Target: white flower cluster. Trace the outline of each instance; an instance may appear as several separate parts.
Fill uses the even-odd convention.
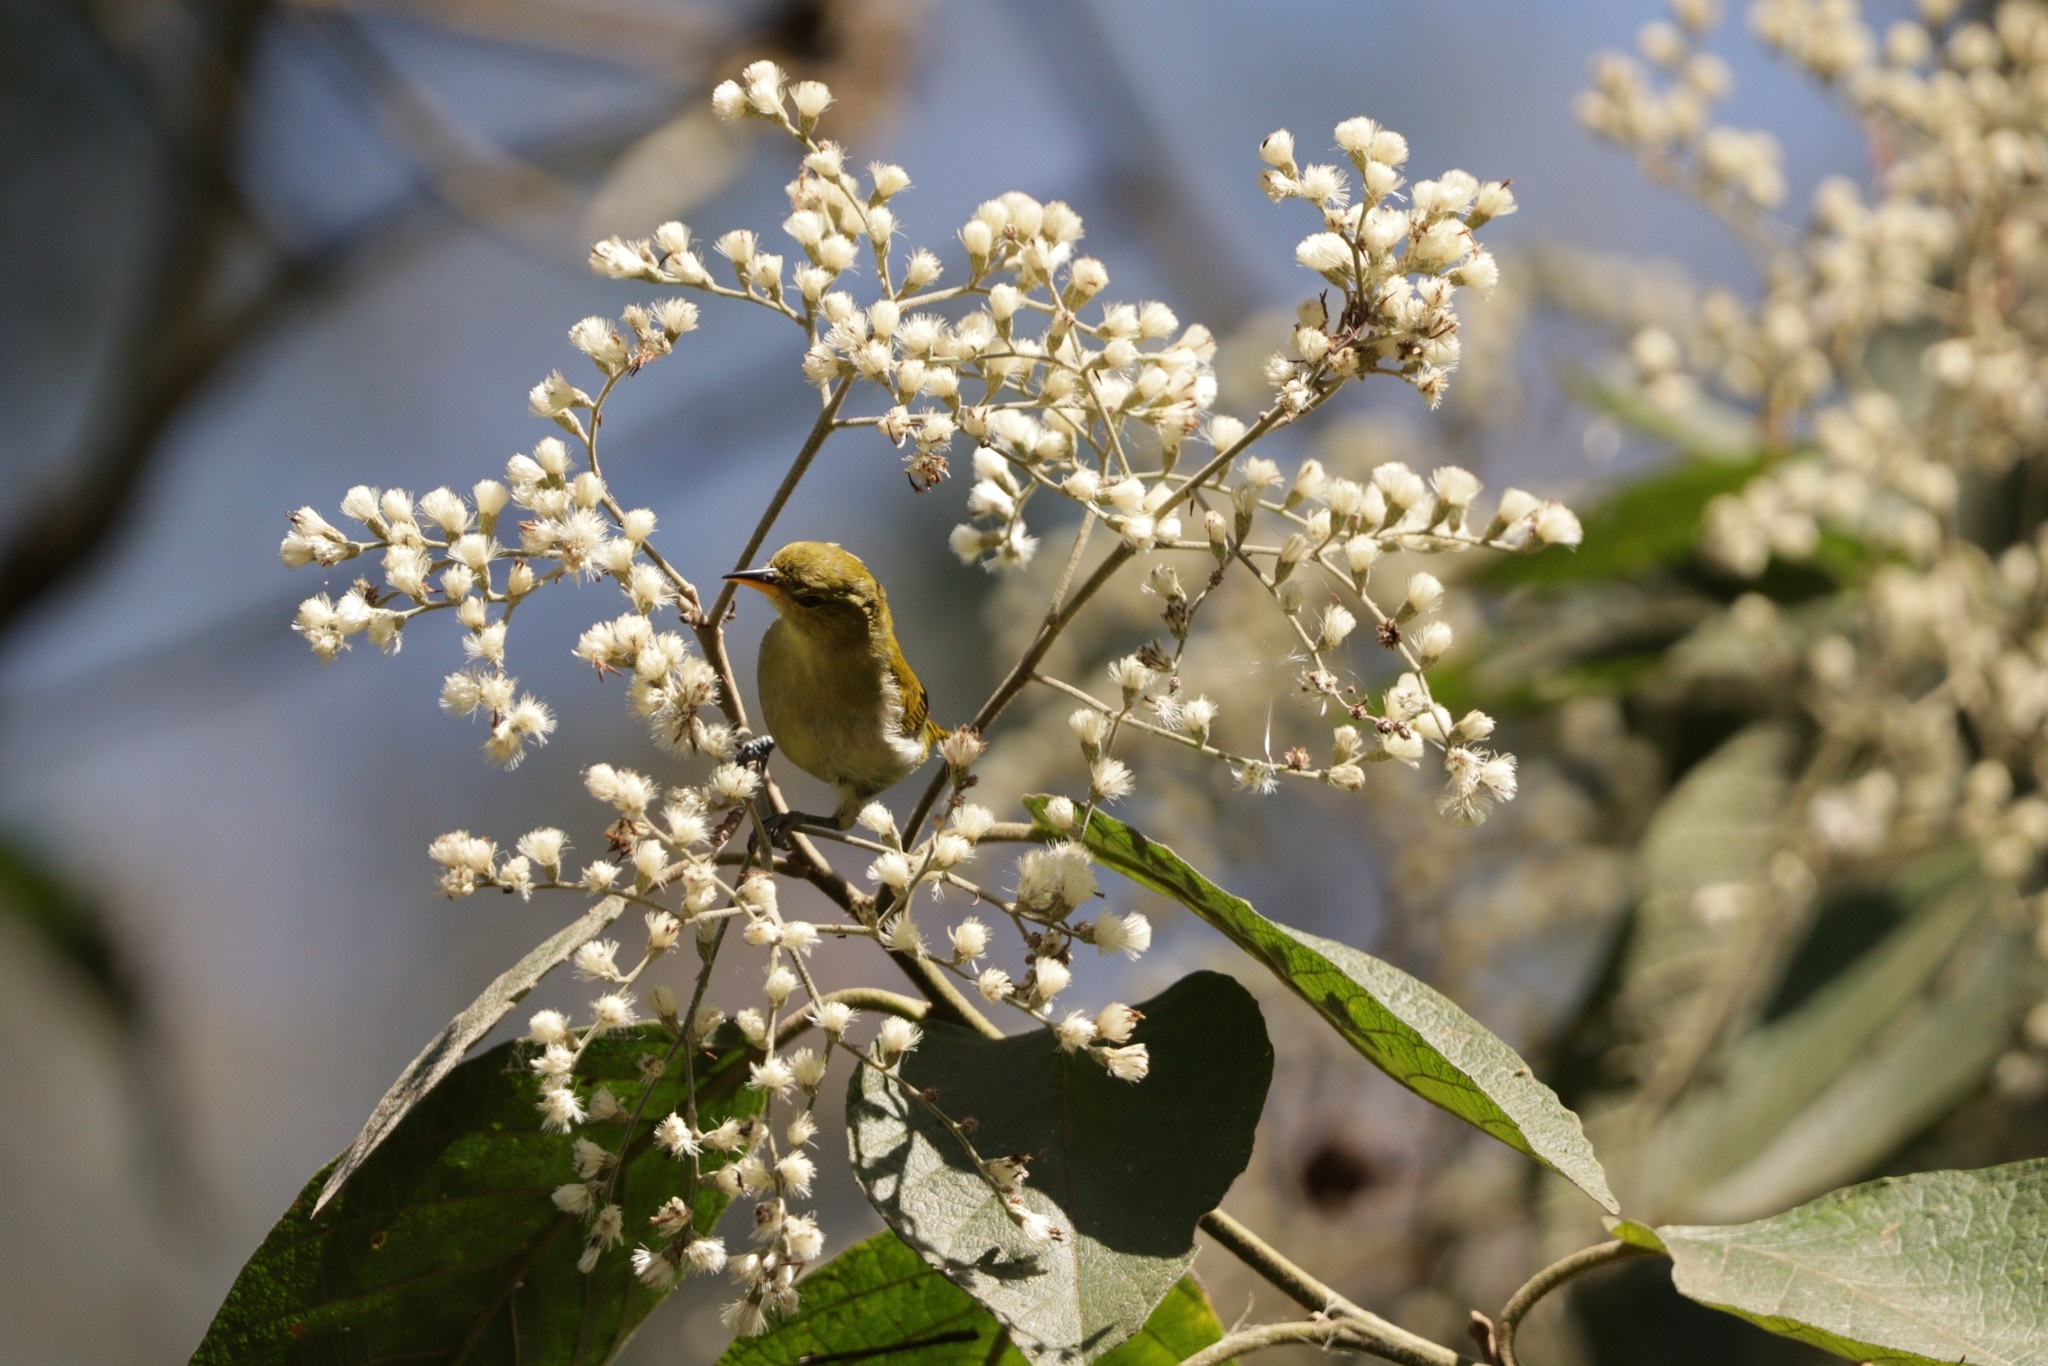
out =
[[[729,755],[730,729],[700,721],[698,711],[718,698],[719,680],[676,632],[657,632],[646,615],[666,605],[696,611],[695,591],[645,547],[657,521],[648,509],[624,509],[611,495],[597,465],[597,432],[604,403],[618,380],[671,351],[675,339],[696,326],[697,309],[687,301],[671,300],[624,310],[629,341],[602,318],[587,318],[570,330],[570,342],[589,356],[604,382],[594,398],[555,372],[532,388],[529,411],[557,424],[583,447],[581,467],[562,438],[549,436],[507,462],[505,481],[480,479],[466,498],[442,486],[416,499],[405,490],[356,486],[341,501],[342,515],[364,528],[360,537],[342,532],[309,506],[293,512],[279,553],[287,567],[334,566],[380,550],[383,585],[361,576],[337,600],[324,593],[302,602],[294,626],[323,661],[335,659],[357,633],[395,654],[413,617],[450,608],[466,633],[461,643],[469,665],[445,678],[440,700],[450,714],[487,718],[486,755],[508,768],[518,765],[528,744],[545,744],[556,725],[549,707],[519,689],[505,669],[510,616],[528,595],[565,579],[611,578],[624,591],[632,612],[586,632],[576,652],[603,672],[617,669],[632,676],[632,706],[666,747],[676,751]],[[507,507],[523,510],[516,549],[498,539]]]
[[[1300,305],[1292,355],[1275,355],[1267,373],[1290,412],[1306,411],[1346,378],[1389,373],[1405,379],[1434,406],[1441,401],[1461,351],[1453,296],[1459,287],[1490,294],[1498,279],[1498,263],[1472,236],[1486,221],[1515,212],[1517,204],[1505,181],[1481,181],[1460,169],[1412,185],[1405,208],[1393,202],[1405,182],[1400,169],[1410,152],[1401,134],[1360,116],[1337,124],[1333,136],[1360,179],[1355,203],[1349,177],[1341,168],[1326,163],[1296,164],[1294,137],[1284,128],[1269,135],[1260,146],[1265,191],[1271,200],[1301,199],[1322,215],[1322,229],[1297,245],[1296,260],[1342,291],[1342,304],[1333,315],[1321,295]]]
[[[1676,414],[1717,398],[1749,408],[1768,458],[1761,474],[1705,509],[1703,552],[1732,576],[1757,577],[1774,561],[1826,563],[1844,584],[1849,608],[1822,623],[1777,612],[1760,596],[1736,603],[1737,628],[1803,658],[1801,693],[1831,767],[1796,814],[1798,856],[1819,870],[1968,839],[1988,873],[2030,895],[2048,954],[2048,901],[2037,895],[2048,844],[2048,594],[2048,535],[2021,490],[2036,485],[2048,429],[2048,209],[2038,190],[2048,170],[2048,7],[2035,0],[2003,0],[1964,16],[1958,0],[1925,0],[1879,35],[1851,0],[1761,0],[1749,13],[1754,32],[1875,130],[1871,184],[1833,177],[1818,186],[1805,227],[1753,233],[1768,265],[1766,295],[1753,308],[1720,291],[1701,294],[1691,321],[1638,333],[1630,354],[1645,397]],[[1587,121],[1723,207],[1730,191],[1763,208],[1783,197],[1773,144],[1749,134],[1746,154],[1711,155],[1704,108],[1727,89],[1726,69],[1696,46],[1716,17],[1708,0],[1674,4],[1678,22],[1646,28],[1641,51],[1671,78],[1661,91],[1635,62],[1606,58],[1581,106]]]
[[[674,1041],[667,1057],[646,1076],[649,1086],[677,1062],[689,1069],[700,1050],[742,1043],[753,1052],[746,1084],[764,1106],[760,1117],[699,1125],[694,1102],[654,1122],[654,1140],[690,1170],[685,1191],[651,1216],[655,1239],[632,1254],[636,1275],[662,1290],[686,1272],[729,1269],[743,1287],[727,1318],[747,1331],[760,1331],[766,1313],[794,1305],[793,1279],[822,1248],[823,1237],[813,1216],[792,1211],[790,1201],[809,1196],[816,1168],[809,1150],[818,1129],[813,1110],[833,1048],[860,1055],[865,1065],[889,1068],[919,1040],[915,1025],[891,1016],[865,1055],[843,1041],[857,1012],[817,991],[805,960],[826,932],[858,932],[858,927],[825,927],[781,914],[775,879],[759,872],[731,883],[720,874],[718,858],[760,785],[752,769],[725,763],[701,786],[667,791],[641,773],[599,763],[585,772],[586,790],[617,815],[604,834],[614,857],[567,868],[565,836],[557,829],[538,829],[518,840],[516,855],[499,861],[493,842],[456,831],[435,841],[431,853],[444,867],[443,888],[457,897],[481,887],[606,893],[601,909],[616,916],[630,904],[642,909],[648,937],[638,963],[620,964],[618,940],[592,939],[575,950],[576,975],[600,985],[587,1025],[579,1029],[557,1010],[537,1012],[529,1027],[543,1129],[584,1133],[572,1147],[577,1180],[554,1191],[556,1206],[587,1220],[584,1270],[627,1236],[615,1195],[619,1162],[645,1100],[603,1087],[584,1093],[576,1069],[592,1041],[639,1022],[635,986],[648,968],[689,935],[704,962],[694,997],[686,1006],[666,984],[650,990],[647,1004]],[[703,995],[718,948],[735,924],[747,944],[765,951],[761,1006],[735,1011],[726,1034],[714,1039],[728,1017]],[[723,1242],[694,1227],[694,1194],[702,1184],[754,1202],[755,1252],[729,1258]],[[825,1049],[787,1046],[793,1027],[820,1029]],[[625,1125],[610,1142],[589,1137],[588,1125]]]
[[[1296,162],[1285,132],[1262,145],[1268,194],[1310,202],[1323,221],[1297,255],[1342,295],[1302,306],[1290,353],[1271,359],[1272,406],[1251,424],[1215,412],[1214,338],[1161,303],[1106,302],[1107,268],[1076,250],[1083,224],[1071,207],[1013,192],[982,204],[959,232],[965,281],[943,288],[938,254],[897,247],[902,168],[878,163],[856,175],[842,148],[815,135],[830,92],[760,61],[713,92],[718,114],[776,124],[801,145],[781,253],[745,229],[715,239],[716,270],[682,223],[592,247],[595,272],[765,307],[803,330],[803,370],[824,399],[790,482],[836,431],[873,427],[898,450],[918,492],[948,477],[951,443],[963,432],[976,443],[968,514],[951,543],[963,562],[1022,569],[1038,546],[1023,513],[1039,493],[1080,508],[1069,578],[1098,525],[1113,533],[1110,558],[1066,602],[979,723],[986,727],[1027,683],[1067,692],[1090,780],[1085,800],[1053,799],[1044,815],[1063,839],[1026,850],[1007,894],[969,876],[984,841],[1045,838],[966,799],[985,745],[978,727],[960,726],[936,745],[946,768],[905,823],[879,802],[859,812],[859,830],[806,832],[864,852],[869,890],[854,887],[801,838],[780,856],[769,838],[785,817],[730,672],[722,630],[731,590],[709,603],[654,543],[654,514],[619,503],[599,461],[604,411],[617,389],[698,325],[697,306],[674,296],[574,325],[568,339],[596,371],[590,391],[557,370],[532,388],[529,411],[557,429],[464,496],[353,489],[342,506],[360,535],[299,510],[282,549],[287,564],[330,566],[381,551],[384,580],[306,602],[297,627],[324,660],[362,633],[391,650],[413,616],[453,608],[469,661],[441,689],[446,710],[488,718],[490,756],[509,766],[554,729],[553,715],[505,672],[509,619],[526,596],[559,581],[611,579],[627,601],[582,631],[572,650],[600,676],[622,676],[630,705],[668,753],[698,761],[694,777],[665,781],[602,762],[583,771],[588,794],[611,810],[600,856],[571,869],[562,830],[532,830],[504,854],[493,839],[452,831],[431,845],[444,893],[559,891],[597,897],[606,923],[635,907],[648,933],[637,964],[621,965],[617,940],[592,939],[574,953],[576,973],[601,987],[585,1026],[544,1010],[531,1023],[542,1126],[575,1137],[557,1206],[586,1220],[585,1269],[628,1238],[617,1183],[645,1101],[578,1078],[591,1042],[639,1024],[640,990],[673,1046],[646,1074],[693,1068],[706,1050],[745,1046],[758,1117],[702,1124],[694,1104],[645,1122],[688,1177],[631,1258],[638,1277],[660,1290],[688,1272],[731,1271],[741,1288],[726,1322],[751,1334],[796,1305],[796,1278],[824,1244],[816,1219],[795,1207],[812,1189],[815,1100],[834,1054],[890,1078],[921,1038],[914,1008],[885,992],[861,998],[885,1016],[865,1048],[846,1040],[856,1011],[814,982],[808,955],[826,934],[874,940],[936,995],[1013,1007],[1077,1061],[1138,1084],[1152,1062],[1133,1008],[1071,1006],[1075,948],[1136,959],[1151,946],[1151,923],[1139,912],[1083,914],[1099,893],[1084,835],[1099,806],[1131,795],[1138,779],[1116,743],[1129,728],[1228,763],[1244,789],[1269,791],[1283,773],[1354,791],[1372,760],[1418,765],[1432,744],[1444,755],[1444,814],[1468,824],[1516,793],[1515,759],[1485,749],[1494,723],[1477,711],[1456,720],[1430,697],[1425,674],[1452,646],[1438,579],[1416,571],[1383,593],[1371,581],[1382,555],[1576,546],[1580,527],[1568,509],[1511,488],[1486,515],[1476,477],[1452,466],[1425,477],[1396,462],[1350,481],[1307,461],[1289,482],[1251,446],[1366,374],[1398,377],[1436,403],[1459,356],[1456,289],[1490,290],[1498,270],[1473,230],[1515,208],[1508,188],[1457,172],[1404,188],[1401,137],[1362,118],[1335,130],[1355,173]],[[1343,708],[1327,764],[1236,755],[1211,743],[1217,704],[1185,693],[1179,665],[1199,608],[1233,571],[1279,611],[1315,706]],[[1112,666],[1108,701],[1034,669],[1052,638],[1110,576],[1137,559],[1175,645],[1150,645]],[[989,921],[968,914],[930,942],[916,915],[925,890],[963,892],[1012,923],[1023,948],[1017,975],[996,964]],[[731,930],[763,957],[759,1003],[726,1014],[703,997]],[[752,1201],[755,1250],[736,1256],[692,1218],[703,1184]],[[1405,668],[1379,699],[1342,682],[1342,652],[1362,621]],[[1029,1242],[1067,1236],[1026,1201],[1021,1161],[975,1159]],[[804,878],[847,913],[825,925],[781,913],[780,876]],[[641,977],[688,935],[702,964],[690,999]],[[969,1127],[899,1079],[908,1103],[924,1106],[973,1152]],[[782,504],[776,499],[749,544],[762,545]],[[1179,467],[1189,439],[1204,449],[1194,470]]]
[[[1207,587],[1191,598],[1174,566],[1159,557],[1146,586],[1165,603],[1163,619],[1175,643],[1170,653],[1155,646],[1112,662],[1107,673],[1117,695],[1107,701],[1064,681],[1047,680],[1083,704],[1068,719],[1091,777],[1082,823],[1095,806],[1130,795],[1137,782],[1127,763],[1110,752],[1125,727],[1182,744],[1229,765],[1244,790],[1270,793],[1284,774],[1354,792],[1365,784],[1365,764],[1392,759],[1417,768],[1431,744],[1444,754],[1446,785],[1442,811],[1464,825],[1483,820],[1492,802],[1514,797],[1514,757],[1484,751],[1494,723],[1480,711],[1456,719],[1429,695],[1425,675],[1454,645],[1452,625],[1434,616],[1444,597],[1443,583],[1427,571],[1407,574],[1391,601],[1377,593],[1372,573],[1387,554],[1456,552],[1479,547],[1528,552],[1552,545],[1577,546],[1582,530],[1569,508],[1513,488],[1503,492],[1491,517],[1473,512],[1481,483],[1462,467],[1440,467],[1427,481],[1401,462],[1384,462],[1364,481],[1329,477],[1314,458],[1304,462],[1290,483],[1271,460],[1248,456],[1226,491],[1232,512],[1207,511],[1203,538],[1161,548],[1206,552],[1214,569]],[[1354,722],[1335,729],[1327,762],[1317,766],[1306,749],[1294,748],[1277,760],[1232,753],[1211,740],[1218,707],[1206,694],[1187,697],[1180,666],[1198,608],[1234,564],[1254,576],[1285,621],[1299,657],[1304,691],[1344,710]],[[1346,647],[1362,615],[1372,623],[1371,638],[1407,666],[1377,703],[1342,677]],[[1283,534],[1276,544],[1249,541],[1261,517],[1278,518]],[[1312,592],[1324,601],[1312,611]]]
[[[903,850],[893,814],[876,802],[861,811],[858,822],[877,839],[855,841],[878,854],[866,872],[895,909],[881,924],[881,941],[892,950],[934,963],[991,1002],[1010,1005],[1053,1028],[1065,1051],[1088,1057],[1120,1080],[1140,1081],[1150,1068],[1146,1045],[1128,1043],[1139,1016],[1127,1006],[1111,1003],[1093,1017],[1070,1011],[1061,1024],[1054,1021],[1056,998],[1070,986],[1073,943],[1092,943],[1103,954],[1120,952],[1134,961],[1151,945],[1151,927],[1143,914],[1104,914],[1096,923],[1070,921],[1073,913],[1091,902],[1098,890],[1090,853],[1073,841],[1028,850],[1017,860],[1015,893],[1009,898],[954,871],[973,857],[978,844],[996,825],[992,812],[976,803],[956,802],[946,823],[919,846]],[[982,960],[990,955],[991,933],[987,923],[971,914],[949,928],[944,952],[934,954],[912,914],[916,891],[928,884],[937,896],[952,886],[1012,917],[1023,937],[1027,963],[1021,978]],[[958,731],[949,742],[968,763],[980,753],[978,744],[966,745]],[[1064,807],[1064,830],[1073,829],[1072,803],[1057,797],[1054,808]],[[965,776],[965,763],[955,763],[955,773]]]
[[[1654,177],[1690,185],[1708,204],[1745,218],[1781,203],[1786,191],[1781,148],[1771,133],[1712,123],[1713,109],[1732,89],[1732,72],[1721,58],[1696,46],[1720,19],[1718,0],[1679,0],[1672,7],[1676,22],[1655,22],[1642,29],[1638,46],[1650,69],[1622,53],[1604,53],[1595,59],[1592,87],[1580,95],[1575,109],[1582,124],[1634,151]]]

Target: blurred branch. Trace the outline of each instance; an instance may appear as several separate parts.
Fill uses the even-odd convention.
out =
[[[123,1026],[133,1027],[141,1004],[134,984],[100,905],[59,877],[26,847],[0,837],[0,916],[19,922],[70,965]]]
[[[0,542],[0,638],[15,626],[33,603],[84,565],[124,523],[135,491],[161,434],[187,398],[264,311],[279,287],[275,278],[222,316],[223,266],[251,227],[232,176],[232,160],[249,65],[268,8],[266,0],[225,0],[195,20],[194,29],[213,28],[212,42],[192,60],[190,95],[183,107],[158,120],[171,172],[154,220],[160,227],[140,273],[141,290],[115,343],[100,428]]]
[[[354,16],[332,12],[309,21],[365,93],[392,149],[419,170],[427,190],[452,210],[487,227],[506,232],[547,256],[558,254],[563,243],[520,211],[572,214],[580,209],[584,197],[575,187],[463,125],[432,90],[408,77],[361,28]]]
[[[162,146],[161,196],[140,216],[157,228],[138,275],[144,286],[117,330],[97,407],[101,419],[0,538],[0,638],[4,638],[40,599],[72,577],[124,527],[135,495],[166,430],[229,353],[275,318],[280,305],[336,263],[283,262],[244,200],[233,169],[251,62],[271,8],[267,0],[218,0],[189,12],[172,50],[179,68],[166,76],[162,54],[122,27],[120,14],[77,4],[76,17],[129,87]],[[565,212],[581,208],[583,196],[564,181],[461,128],[435,97],[394,67],[346,18],[316,21],[357,80],[370,90],[398,148],[420,157],[428,188],[457,211],[502,230],[520,205],[537,202]],[[797,10],[824,24],[847,6],[798,3],[768,17],[769,31],[802,37],[809,30]],[[481,14],[465,0],[393,0],[423,11]],[[675,34],[711,35],[698,10],[696,20],[669,14]],[[633,0],[579,0],[589,15]],[[252,254],[265,257],[258,273],[248,270]],[[548,8],[529,0],[522,13]]]
[[[286,0],[292,10],[315,16],[390,15],[477,37],[537,49],[547,53],[576,55],[661,74],[691,72],[734,40],[728,21],[707,7],[669,3],[665,0]]]
[[[1305,1309],[1325,1317],[1325,1323],[1342,1327],[1347,1347],[1413,1366],[1472,1366],[1468,1359],[1452,1350],[1411,1333],[1367,1311],[1308,1273],[1231,1215],[1218,1208],[1200,1217],[1199,1227],[1226,1250]],[[1245,1351],[1279,1344],[1281,1339],[1245,1344]],[[1231,1354],[1208,1349],[1205,1358],[1219,1362]]]

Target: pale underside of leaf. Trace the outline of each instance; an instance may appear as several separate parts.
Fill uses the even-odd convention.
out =
[[[904,1061],[900,1080],[863,1067],[850,1081],[847,1122],[855,1175],[887,1223],[929,1263],[989,1309],[1033,1363],[1073,1366],[1094,1361],[1136,1333],[1193,1262],[1197,1221],[1217,1204],[1247,1164],[1273,1061],[1257,1005],[1241,985],[1221,974],[1201,971],[1137,1008],[1146,1016],[1134,1038],[1150,1050],[1151,1072],[1136,1085],[1114,1080],[1097,1061],[1061,1053],[1047,1031],[993,1041],[945,1024],[929,1024],[924,1044]],[[973,1143],[984,1156],[1026,1154],[1032,1158],[1024,1202],[1063,1231],[1061,1241],[1031,1245],[955,1136],[935,1119],[911,1087],[957,1121],[974,1120]]]
[[[2000,926],[1986,926],[1954,963],[1955,973],[1926,998],[1903,1012],[1876,1049],[1833,1080],[1750,1161],[1698,1197],[1698,1217],[1720,1221],[1752,1218],[1861,1175],[1980,1088],[1997,1059],[2010,1046],[2013,1016],[2025,1003],[2021,988],[2031,954]]]
[[[1025,1360],[990,1313],[932,1267],[892,1232],[885,1231],[850,1247],[802,1280],[798,1308],[761,1337],[737,1339],[720,1358],[719,1366],[802,1366],[806,1363],[875,1359],[879,1366],[1022,1366]],[[1101,1360],[1100,1366],[1170,1366],[1222,1337],[1222,1328],[1206,1295],[1192,1277],[1183,1277],[1146,1321],[1143,1330]]]
[[[1750,922],[1768,909],[1730,896],[1729,905],[1744,908],[1738,916],[1703,916],[1699,896],[1710,889],[1738,889],[1760,884],[1775,847],[1792,746],[1790,734],[1777,727],[1760,724],[1735,736],[1694,767],[1667,796],[1641,841],[1639,857],[1640,903],[1622,967],[1617,1010],[1643,1044],[1661,1052],[1686,1030],[1704,1027],[1698,1011],[1713,1004],[1700,1000],[1733,971],[1735,958],[1760,943],[1760,926]]]
[[[318,1214],[418,1102],[458,1065],[470,1047],[479,1042],[552,969],[610,925],[625,909],[625,901],[608,897],[577,920],[541,943],[498,977],[467,1007],[436,1035],[393,1083],[348,1149],[337,1160],[310,1213]]]
[[[1656,1231],[1673,1258],[1674,1283],[1688,1297],[1853,1359],[1882,1363],[1969,1363],[1973,1366],[2048,1366],[2048,1161],[2037,1160],[1974,1172],[1949,1171],[1886,1179],[1839,1191],[1772,1218],[1736,1226],[1670,1226]]]
[[[1666,1116],[1645,1147],[1631,1204],[1650,1217],[1736,1222],[1774,1212],[1861,1175],[1975,1086],[2007,1042],[2011,999],[2029,955],[2013,953],[2007,933],[1988,921],[1988,894],[1969,853],[1966,867],[1945,853],[1900,880],[1900,896],[1918,913],[1788,1015],[1747,1033],[1731,1045],[1712,1085],[1694,1087]]]

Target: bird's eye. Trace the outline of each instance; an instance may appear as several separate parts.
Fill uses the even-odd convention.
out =
[[[795,601],[804,608],[816,608],[822,606],[825,601],[823,595],[816,593],[800,593],[795,596]]]

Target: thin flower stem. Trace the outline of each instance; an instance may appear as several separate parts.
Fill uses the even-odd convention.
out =
[[[1198,1226],[1221,1246],[1300,1305],[1314,1312],[1341,1319],[1362,1344],[1359,1349],[1408,1366],[1478,1366],[1471,1359],[1401,1328],[1360,1307],[1302,1269],[1229,1214],[1217,1208],[1202,1216]]]
[[[1326,1348],[1355,1348],[1351,1326],[1340,1319],[1300,1321],[1251,1327],[1233,1332],[1185,1359],[1180,1366],[1216,1366],[1249,1353],[1282,1346],[1314,1345]]]
[[[1250,763],[1251,759],[1224,751],[1192,737],[1123,713],[1077,686],[1047,674],[1034,673],[1031,680],[1066,694],[1107,715],[1120,716],[1121,722],[1148,734],[1179,744],[1205,756],[1236,765]],[[1275,773],[1320,782],[1326,780],[1326,769],[1297,770],[1274,764]],[[983,838],[996,838],[995,831]]]
[[[922,1023],[931,1013],[930,1003],[898,993],[871,987],[855,987],[827,993],[819,999],[825,1002],[843,1003],[855,1009],[864,1009]]]
[[[1053,1024],[1048,1017],[1021,999],[1013,991],[1000,999],[1002,1004],[1008,1005],[1026,1016],[1034,1026],[1051,1029]],[[943,968],[969,984],[973,984],[976,979],[965,964],[950,962],[942,964]],[[1013,909],[1002,907],[1012,920],[1018,923],[1021,932],[1023,928],[1021,919]]]
[[[1062,608],[1062,602],[1080,562],[1093,529],[1098,519],[1098,512],[1094,506],[1090,505],[1084,508],[1083,516],[1067,560],[1049,601],[1047,612],[1047,620],[1057,618]]]
[[[756,525],[734,566],[735,572],[749,567],[789,499],[832,432],[837,415],[850,391],[853,381],[849,378],[841,381],[829,396],[785,476]],[[714,601],[703,629],[722,630],[722,621],[737,592],[736,584],[727,580]]]
[[[694,1046],[691,1036],[691,1026],[707,989],[713,968],[731,922],[722,920],[699,973],[688,1010],[679,1018],[676,1037],[662,1059],[664,1069],[675,1062],[679,1053],[682,1057],[685,1083],[685,1117],[694,1131],[697,1127],[694,1069]],[[619,1143],[618,1156],[607,1178],[600,1204],[615,1203],[614,1195],[625,1169],[627,1147],[656,1087],[651,1079],[643,1088],[626,1123]],[[692,1157],[689,1202],[693,1209],[699,1174],[697,1160]]]
[[[1620,1240],[1613,1240],[1577,1251],[1543,1268],[1518,1289],[1503,1308],[1496,1325],[1496,1343],[1502,1366],[1519,1366],[1513,1344],[1515,1332],[1523,1318],[1550,1292],[1581,1275],[1604,1266],[1646,1255],[1656,1255],[1653,1250]]]
[[[971,725],[984,735],[1012,700],[1022,691],[1063,630],[1086,604],[1137,552],[1129,545],[1121,542],[1060,608],[1048,614],[1036,636],[978,712]],[[1276,403],[1230,447],[1220,451],[1184,481],[1154,515],[1163,516],[1192,495],[1199,486],[1220,474],[1243,450],[1291,417]],[[940,772],[926,788],[905,826],[905,840],[914,841],[943,789],[947,775]]]

